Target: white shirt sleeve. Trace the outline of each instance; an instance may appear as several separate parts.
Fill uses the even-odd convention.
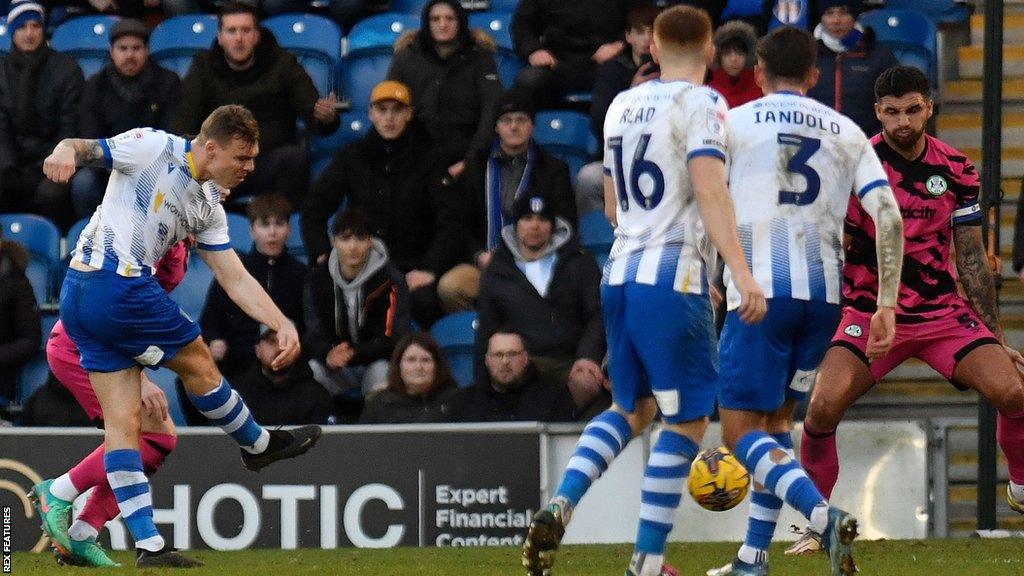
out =
[[[218,204],[212,211],[208,218],[205,219],[205,226],[195,234],[197,243],[197,248],[209,251],[216,251],[229,249],[231,247],[226,214],[222,205]]]
[[[169,139],[165,133],[142,128],[136,128],[110,138],[99,140],[105,156],[107,168],[119,171],[126,174],[134,174],[150,165],[155,158],[166,148]]]
[[[874,191],[890,187],[888,176],[883,167],[869,140],[864,136],[860,137],[862,151],[859,155],[860,159],[856,168],[853,191],[862,202],[866,196]]]
[[[717,157],[724,161],[727,159],[726,151],[727,117],[728,108],[724,98],[711,88],[697,88],[684,101],[683,118],[686,128],[686,157],[687,161],[697,156],[707,155]]]

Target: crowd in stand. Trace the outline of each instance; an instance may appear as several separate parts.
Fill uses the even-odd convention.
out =
[[[100,205],[109,171],[82,167],[68,187],[44,179],[41,161],[63,137],[104,138],[141,125],[184,135],[196,133],[203,118],[220,104],[245,104],[260,122],[257,169],[232,195],[227,209],[247,214],[254,248],[242,262],[302,332],[304,359],[283,371],[274,371],[275,333],[247,317],[214,282],[199,322],[214,359],[260,420],[266,424],[344,422],[382,423],[521,420],[584,421],[610,404],[597,261],[578,243],[577,224],[582,215],[603,209],[603,171],[599,157],[581,170],[574,184],[567,164],[533,140],[537,110],[582,104],[566,95],[587,92],[592,135],[600,141],[606,110],[618,92],[659,77],[650,55],[651,28],[660,8],[677,2],[519,0],[510,28],[516,51],[526,64],[513,85],[502,88],[495,58],[495,41],[484,31],[470,28],[466,9],[456,0],[429,0],[422,9],[422,28],[399,36],[387,78],[372,90],[368,115],[372,125],[365,136],[342,147],[311,182],[308,150],[300,134],[332,134],[341,122],[336,94],[320,95],[305,68],[259,22],[261,16],[310,10],[306,1],[262,0],[256,4],[205,0],[79,1],[49,7],[60,14],[106,13],[123,16],[110,31],[110,64],[86,80],[75,59],[46,45],[46,9],[32,0],[13,0],[6,23],[13,47],[0,61],[0,212],[43,214],[65,231]],[[819,0],[813,4],[821,79],[810,95],[850,116],[870,135],[878,131],[870,90],[877,75],[896,61],[855,19],[863,7],[857,0]],[[771,22],[771,1],[698,2],[720,26],[714,36],[717,52],[707,80],[734,108],[762,95],[753,75],[755,43]],[[25,275],[27,257],[22,248],[0,239],[0,396],[14,398],[21,368],[41,344],[39,311]],[[195,11],[218,12],[216,43],[197,56],[183,79],[148,58],[148,39],[155,19]],[[427,331],[440,317],[469,309],[478,312],[473,383],[460,387],[444,353]],[[57,383],[42,386],[23,420],[35,424],[85,424]],[[388,0],[332,0],[327,13],[347,31],[362,17],[389,9]],[[288,253],[285,245],[293,212],[300,213],[305,262]]]

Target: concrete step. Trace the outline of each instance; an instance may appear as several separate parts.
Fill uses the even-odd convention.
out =
[[[946,82],[942,94],[943,101],[958,104],[975,104],[980,105],[982,101],[982,92],[983,84],[981,80],[968,78]],[[1019,104],[1024,103],[1024,79],[1016,78],[1006,78],[1003,83],[1003,104]]]
[[[1003,35],[1005,44],[1024,44],[1024,15],[1020,14],[1004,14],[1004,28]],[[971,38],[972,45],[982,46],[984,41],[984,15],[980,13],[972,15],[970,20]]]
[[[982,144],[982,119],[980,113],[976,114],[965,113],[953,114],[940,113],[936,118],[938,137],[956,148],[975,148],[980,149]],[[1003,120],[1002,136],[1003,146],[1024,146],[1024,112],[1004,113]]]
[[[958,69],[961,78],[974,79],[981,78],[983,73],[983,44],[973,44],[958,48]],[[1024,75],[1024,44],[1017,45],[1004,42],[1003,51],[1003,78],[1018,78]]]
[[[1002,149],[1002,176],[1005,178],[1019,178],[1024,176],[1024,146],[1004,146]],[[980,147],[963,147],[959,149],[974,161],[975,165],[980,171],[982,166],[982,156]]]

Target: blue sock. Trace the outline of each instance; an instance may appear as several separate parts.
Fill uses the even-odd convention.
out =
[[[700,447],[690,438],[663,428],[651,452],[643,481],[639,528],[636,544],[636,552],[644,554],[663,555],[668,535],[672,528],[675,514],[681,499],[681,495],[690,471],[690,466]]]
[[[199,396],[190,394],[189,398],[192,403],[206,418],[232,436],[241,447],[251,453],[259,453],[266,449],[269,439],[269,433],[256,423],[250,411],[238,393],[232,389],[226,380],[222,378],[220,385],[209,393]]]
[[[774,434],[770,436],[784,449],[789,452],[791,456],[795,456],[793,439],[790,432]]]
[[[764,486],[766,490],[771,492],[799,511],[809,520],[815,507],[827,503],[795,458],[788,456],[777,463],[771,460],[771,451],[776,450],[786,450],[779,442],[765,432],[755,430],[742,437],[736,445],[736,455],[746,467],[753,480]]]
[[[164,541],[154,525],[153,518],[152,500],[148,480],[144,474],[141,456],[139,450],[121,449],[105,452],[104,457],[104,465],[109,484],[114,494],[123,519],[136,543],[136,547],[152,551],[158,551],[164,547]]]
[[[612,410],[607,410],[591,420],[584,430],[577,444],[576,449],[568,464],[561,483],[556,492],[556,497],[565,497],[574,508],[592,484],[607,468],[614,459],[624,448],[632,438],[632,431],[625,416]]]
[[[745,539],[738,556],[740,560],[749,563],[763,562],[767,560],[767,552],[774,534],[783,503],[781,499],[767,490],[755,488],[752,492],[748,520],[748,528]],[[792,456],[793,441],[790,434],[786,433],[770,435],[774,440]]]

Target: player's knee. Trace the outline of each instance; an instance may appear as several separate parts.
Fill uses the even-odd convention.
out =
[[[842,411],[837,409],[834,403],[822,396],[813,395],[809,403],[807,413],[804,421],[813,428],[820,431],[831,430],[836,428],[842,416]]]
[[[999,412],[1008,415],[1019,415],[1024,414],[1024,386],[1019,381],[1015,381],[1011,384],[1007,385],[995,395],[996,397],[991,399]]]

